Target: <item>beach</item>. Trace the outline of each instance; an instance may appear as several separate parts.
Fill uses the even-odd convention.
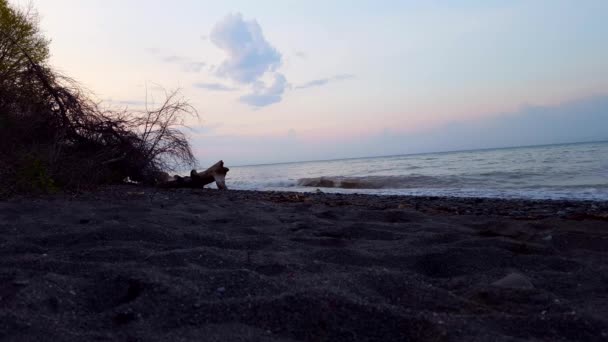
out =
[[[72,341],[98,340],[151,341],[511,341],[526,340],[577,341],[608,341],[608,202],[429,197],[383,196],[348,194],[169,189],[117,185],[86,193],[13,198],[0,203],[0,339],[12,341],[37,340]]]

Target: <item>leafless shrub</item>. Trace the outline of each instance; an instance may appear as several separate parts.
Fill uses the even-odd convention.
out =
[[[20,63],[20,68],[5,69],[12,74],[9,82],[5,77],[0,84],[0,194],[39,188],[47,191],[62,187],[76,189],[107,183],[120,182],[126,177],[143,182],[154,183],[159,173],[195,163],[195,159],[186,136],[179,128],[184,125],[184,117],[197,115],[196,110],[176,91],[167,93],[164,102],[156,108],[141,111],[117,110],[105,110],[75,81],[56,72],[22,46],[23,42],[9,35],[0,36],[0,42],[10,45],[14,60]]]

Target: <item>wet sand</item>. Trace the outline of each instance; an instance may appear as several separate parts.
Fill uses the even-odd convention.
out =
[[[199,190],[166,190],[121,186],[78,195],[60,195],[0,200],[0,340],[33,340],[75,341],[96,340],[153,341],[366,341],[515,341],[520,340],[583,341],[608,340],[608,203],[433,198]]]

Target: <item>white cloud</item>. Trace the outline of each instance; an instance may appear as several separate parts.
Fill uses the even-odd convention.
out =
[[[333,77],[333,80],[339,81],[351,79],[355,78],[355,75],[353,74],[338,74]]]
[[[329,78],[325,78],[323,79],[319,79],[310,81],[296,87],[296,89],[304,89],[308,88],[321,86],[325,85],[330,82],[330,79]]]
[[[146,105],[146,101],[136,100],[114,100],[110,98],[107,99],[103,101],[112,105],[123,106],[143,107]]]
[[[263,82],[259,81],[253,85],[251,93],[243,96],[240,99],[241,102],[256,107],[261,107],[276,103],[281,101],[283,93],[288,86],[288,83],[284,75],[280,73],[275,73],[273,83],[267,87]]]
[[[182,70],[186,72],[199,73],[202,69],[206,64],[207,63],[201,62],[188,62],[183,64],[182,65]]]
[[[295,89],[303,89],[322,86],[334,81],[342,81],[350,79],[355,78],[355,76],[351,74],[339,74],[332,77],[313,80],[300,85],[295,87]]]
[[[204,89],[212,91],[234,91],[238,89],[231,87],[218,83],[197,83],[193,85],[193,86],[197,88]]]
[[[192,73],[197,73],[201,71],[206,64],[206,63],[202,62],[194,61],[190,58],[183,56],[173,55],[169,55],[171,56],[166,56],[162,58],[162,62],[179,65],[181,67],[182,71]]]
[[[210,39],[215,45],[226,53],[227,57],[217,69],[216,71],[219,76],[226,77],[236,82],[247,84],[252,84],[256,82],[267,72],[275,72],[281,64],[282,55],[266,41],[260,26],[255,20],[245,21],[240,13],[228,15],[221,21],[214,26],[210,35]]]

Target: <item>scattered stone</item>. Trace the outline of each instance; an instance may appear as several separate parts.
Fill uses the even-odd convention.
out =
[[[217,290],[217,292],[221,293],[225,292],[225,288],[223,287],[219,287]]]
[[[521,273],[513,272],[501,279],[492,283],[492,285],[503,288],[518,289],[532,289],[535,287],[528,278]]]

